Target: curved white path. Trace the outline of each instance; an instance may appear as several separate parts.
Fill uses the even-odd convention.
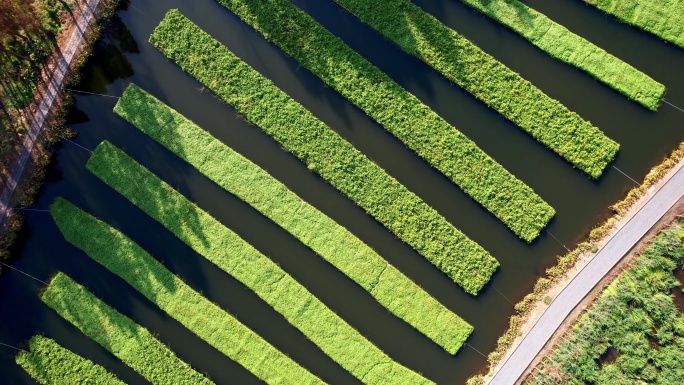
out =
[[[516,383],[524,372],[569,314],[580,302],[616,264],[622,257],[626,255],[655,224],[684,194],[684,168],[682,166],[612,238],[557,296],[537,321],[518,346],[489,381],[489,385],[511,385]]]
[[[72,62],[84,41],[83,36],[89,25],[94,17],[94,13],[101,0],[86,0],[88,1],[76,3],[81,7],[81,13],[76,21],[76,27],[58,59],[47,64],[50,72],[48,86],[38,107],[32,118],[28,133],[24,139],[20,153],[9,171],[8,179],[4,184],[0,193],[0,224],[5,219],[10,210],[8,206],[33,149],[36,141],[45,128],[48,115],[63,85]]]

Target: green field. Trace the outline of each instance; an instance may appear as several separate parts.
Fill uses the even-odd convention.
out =
[[[284,148],[303,161],[306,165],[366,211],[403,241],[412,247],[473,296],[486,284],[498,266],[498,262],[481,247],[463,234],[432,208],[397,181],[291,98],[176,11],[171,11],[157,28],[152,38],[155,45],[230,104],[249,121],[277,140]]]
[[[194,250],[245,285],[281,314],[332,359],[360,380],[368,382],[367,378],[382,378],[382,383],[413,384],[432,383],[420,375],[398,364],[338,316],[276,264],[170,186],[108,142],[104,142],[96,148],[87,165],[89,170],[165,227]]]
[[[42,301],[96,342],[109,351],[153,384],[158,385],[181,385],[212,384],[214,383],[182,361],[167,347],[155,338],[152,333],[98,299],[93,294],[60,271],[51,281],[41,296]]]
[[[472,141],[343,42],[287,0],[218,0],[286,53],[297,60],[306,68],[362,110],[458,186],[482,206],[493,214],[522,239],[529,242],[535,239],[556,212],[531,189],[485,153]],[[181,66],[205,83],[212,81],[209,77],[198,72],[186,59]],[[168,42],[163,45],[169,49],[182,46],[181,42]],[[225,99],[229,97],[225,92],[228,87],[222,90],[209,86]],[[171,41],[169,34],[176,25],[168,25],[164,34]],[[183,60],[178,52],[173,52],[176,61]],[[179,16],[169,14],[169,20],[177,20]],[[211,55],[220,61],[219,55]]]
[[[122,381],[102,367],[70,351],[51,339],[36,334],[29,342],[29,352],[23,351],[16,356],[16,361],[30,376],[42,385],[126,385]]]
[[[219,351],[247,369],[260,379],[268,383],[322,384],[320,380],[270,344],[232,316],[191,288],[135,243],[120,232],[62,199],[58,199],[50,208],[53,217],[66,240],[83,250],[92,258],[122,278],[161,309]]]
[[[226,190],[246,202],[286,230],[373,295],[378,302],[434,341],[452,354],[457,352],[473,330],[472,326],[435,300],[432,296],[409,279],[346,229],[298,196],[264,170],[239,154],[163,103],[132,83],[125,91],[115,107],[114,111],[193,166]]]
[[[434,68],[527,132],[539,141],[593,178],[599,177],[618,151],[619,145],[607,137],[597,128],[547,95],[498,61],[415,5],[409,0],[335,0],[398,46],[405,52],[418,58]],[[216,0],[222,2],[230,0]]]
[[[584,2],[592,5],[626,23],[642,29],[684,49],[684,1],[679,0],[584,0]]]
[[[635,68],[552,20],[543,14],[516,0],[460,0],[464,3],[497,21],[519,34],[553,57],[580,69],[631,99],[652,110],[657,110],[666,91],[666,87]],[[335,0],[343,5],[351,0]]]
[[[641,254],[603,292],[593,305],[586,311],[553,351],[537,368],[526,384],[609,384],[613,385],[634,384],[652,384],[679,385],[684,377],[684,316],[672,299],[676,295],[683,299],[681,283],[673,274],[676,268],[682,268],[684,253],[684,221],[661,232]]]

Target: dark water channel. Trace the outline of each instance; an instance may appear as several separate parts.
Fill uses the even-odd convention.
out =
[[[607,207],[624,196],[633,183],[611,166],[599,181],[591,181],[507,121],[419,61],[409,57],[329,0],[293,0],[299,6],[440,114],[549,202],[558,212],[548,229],[558,240],[546,233],[529,246],[356,108],[212,0],[134,1],[111,23],[84,73],[81,90],[118,96],[129,82],[137,83],[287,184],[292,190],[349,229],[442,302],[476,327],[468,343],[485,354],[492,350],[513,311],[511,302],[518,302],[556,257],[585,237],[590,229],[609,214]],[[340,133],[497,258],[502,266],[478,298],[470,297],[418,255],[253,126],[247,124],[147,42],[150,33],[169,8],[177,8]],[[95,96],[77,96],[71,127],[80,133],[75,142],[90,150],[106,139],[116,144],[273,259],[390,356],[438,383],[459,384],[485,366],[485,359],[468,346],[453,357],[391,315],[360,288],[262,215],[221,189],[111,112],[117,99]],[[327,382],[339,384],[357,382],[251,292],[198,255],[84,169],[90,153],[68,142],[59,149],[48,180],[33,208],[44,210],[58,196],[63,196],[126,233],[194,287]],[[684,139],[684,114],[664,104],[657,113],[649,112],[577,70],[548,57],[520,37],[453,0],[416,0],[416,3],[603,130],[622,145],[614,166],[638,181]],[[220,383],[258,383],[256,378],[189,332],[120,280],[64,240],[47,212],[26,212],[27,225],[16,250],[12,265],[45,281],[57,271],[64,271],[114,307],[159,335],[179,356]],[[534,1],[525,2],[664,83],[668,88],[667,101],[684,107],[684,51],[667,45],[652,36],[616,22],[578,0]],[[37,296],[43,284],[10,270],[0,277],[0,342],[21,347],[33,334],[44,333],[77,353],[97,361],[129,383],[146,383],[143,379],[42,304]],[[0,349],[0,382],[9,384],[34,383],[13,361],[14,350]]]

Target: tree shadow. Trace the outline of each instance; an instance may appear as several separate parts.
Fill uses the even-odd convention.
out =
[[[102,23],[102,34],[93,47],[93,54],[81,71],[82,80],[73,88],[77,90],[102,94],[107,92],[107,86],[117,80],[131,77],[134,73],[132,65],[124,54],[137,54],[141,52],[136,41],[117,13]]]
[[[534,14],[529,6],[520,1],[514,0],[459,0],[463,3],[479,11],[497,21],[499,20],[496,16],[497,10],[502,7],[511,10],[515,13],[517,21],[521,22],[526,26],[533,26],[535,19],[540,16]]]
[[[138,325],[134,321],[120,313],[95,296],[87,289],[60,271],[52,280],[41,296],[42,300],[64,318],[79,329],[90,338],[118,357],[122,351],[126,351],[128,342],[133,339],[143,345],[145,340],[152,336],[147,330]]]
[[[116,190],[134,204],[160,223],[179,238],[190,245],[196,242],[203,247],[210,247],[209,237],[204,234],[203,225],[197,211],[191,208],[192,203],[180,193],[164,182],[154,174],[131,158],[120,149],[105,141],[96,149],[87,166],[90,171]]]

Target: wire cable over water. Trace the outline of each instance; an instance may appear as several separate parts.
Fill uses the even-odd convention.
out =
[[[682,112],[684,112],[684,109],[681,108],[667,101],[668,100],[663,99],[663,102]]]
[[[81,93],[91,95],[107,97],[120,99],[120,97],[118,96],[103,94],[95,93],[84,91],[77,90],[66,88],[63,89],[66,91]]]
[[[13,211],[27,211],[44,212],[49,212],[49,210],[45,209],[38,209],[22,208],[18,207],[16,208],[11,208],[8,210]]]
[[[93,151],[83,146],[82,146],[75,142],[69,139],[64,137],[59,137],[81,148],[82,149],[87,151],[91,153],[92,155]]]
[[[11,266],[6,264],[2,262],[0,262],[0,264],[1,264],[24,275],[29,277],[33,279],[46,285],[47,285],[47,283],[29,274]]]
[[[16,347],[11,345],[0,342],[0,345],[14,349],[20,351],[24,352],[29,353],[29,352],[23,349],[19,348]]]
[[[469,347],[481,355],[482,357],[487,358],[487,356],[485,355],[477,349],[471,345],[466,342],[465,345]]]
[[[562,247],[566,249],[566,251],[570,252],[571,250],[568,248],[549,231],[547,230],[545,230],[549,235],[559,243]]]
[[[492,283],[492,287],[505,299],[512,305],[515,306],[515,304],[509,299],[493,284]]]
[[[155,23],[155,25],[159,23],[160,21],[161,20],[156,20],[149,15],[133,5],[134,4],[129,4],[129,6],[136,10],[147,17]]]
[[[625,176],[633,182],[638,186],[640,185],[639,183],[624,172],[615,166],[613,164],[612,167]]]

